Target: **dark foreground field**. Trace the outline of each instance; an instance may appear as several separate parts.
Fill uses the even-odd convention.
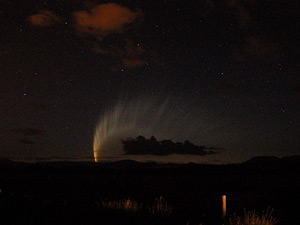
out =
[[[274,209],[273,215],[280,220],[278,224],[287,225],[300,225],[300,162],[299,157],[291,157],[282,159],[266,157],[254,159],[242,164],[218,166],[214,165],[198,165],[194,164],[182,165],[160,165],[153,163],[139,163],[132,161],[124,161],[104,164],[65,162],[55,163],[38,163],[30,164],[13,162],[6,160],[0,160],[0,224],[52,224],[73,224],[88,225],[92,224],[107,225],[136,224],[145,225],[170,224],[174,225],[199,224],[217,225],[227,223],[227,218],[234,213],[243,214],[244,209],[260,211],[265,210],[269,207]],[[227,217],[223,221],[222,214],[222,195],[227,195]],[[164,207],[168,203],[166,210],[153,211],[153,206],[157,206],[161,195]],[[129,206],[120,209],[116,206],[123,200],[129,204],[133,204],[133,208]]]

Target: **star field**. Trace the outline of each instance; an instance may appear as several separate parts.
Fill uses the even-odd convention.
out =
[[[220,148],[220,154],[212,155],[207,158],[199,157],[199,162],[222,163],[242,161],[257,155],[269,155],[282,156],[299,154],[299,111],[300,107],[299,50],[299,28],[296,22],[299,6],[298,2],[245,0],[207,1],[104,1],[40,1],[2,0],[0,15],[1,38],[0,43],[1,111],[0,157],[20,158],[59,157],[70,159],[75,156],[84,159],[92,156],[93,133],[99,117],[106,107],[112,106],[122,98],[130,99],[143,98],[170,99],[174,112],[193,113],[181,122],[182,132],[174,128],[162,134],[162,138],[171,138],[175,141],[183,141],[183,133],[190,134],[187,138],[197,144]],[[172,157],[178,160],[189,161],[185,156]],[[42,132],[31,133],[27,129],[35,129]],[[193,132],[187,132],[189,126],[193,126]]]

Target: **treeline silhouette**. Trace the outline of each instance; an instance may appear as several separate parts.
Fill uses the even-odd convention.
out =
[[[197,146],[187,140],[183,142],[177,142],[175,143],[171,140],[165,140],[159,141],[153,136],[149,139],[147,139],[141,135],[136,138],[128,138],[125,140],[121,140],[123,144],[123,148],[126,154],[131,155],[140,155],[147,154],[164,156],[166,155],[177,154],[199,155],[203,156],[209,154],[215,154],[215,148],[212,147],[208,148],[205,146]]]

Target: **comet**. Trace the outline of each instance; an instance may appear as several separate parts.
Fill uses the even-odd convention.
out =
[[[156,133],[156,129],[162,125],[161,120],[166,111],[168,104],[168,100],[161,102],[150,99],[140,99],[142,100],[125,101],[121,101],[112,107],[106,107],[103,114],[100,117],[99,121],[96,126],[94,134],[93,148],[94,162],[101,162],[104,157],[112,157],[122,155],[122,146],[121,139],[125,139],[129,137],[135,137],[139,135],[148,136],[154,135]]]

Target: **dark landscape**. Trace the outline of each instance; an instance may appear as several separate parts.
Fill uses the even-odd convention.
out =
[[[273,216],[279,219],[278,224],[287,225],[293,225],[300,224],[299,210],[300,194],[300,156],[280,158],[272,157],[256,157],[244,163],[223,165],[179,164],[159,164],[154,162],[144,163],[128,160],[106,163],[76,162],[46,162],[28,163],[16,162],[5,159],[0,159],[0,212],[1,224],[105,224],[110,225],[119,224],[208,224],[228,224],[228,218],[234,214],[243,215],[245,209],[248,210],[265,211],[269,208],[274,209]],[[117,203],[123,200],[135,204],[134,209],[129,207],[119,208],[108,204],[109,201]],[[160,200],[169,205],[167,210],[151,211],[151,207]],[[227,195],[227,213],[225,218],[222,217],[222,195]]]

